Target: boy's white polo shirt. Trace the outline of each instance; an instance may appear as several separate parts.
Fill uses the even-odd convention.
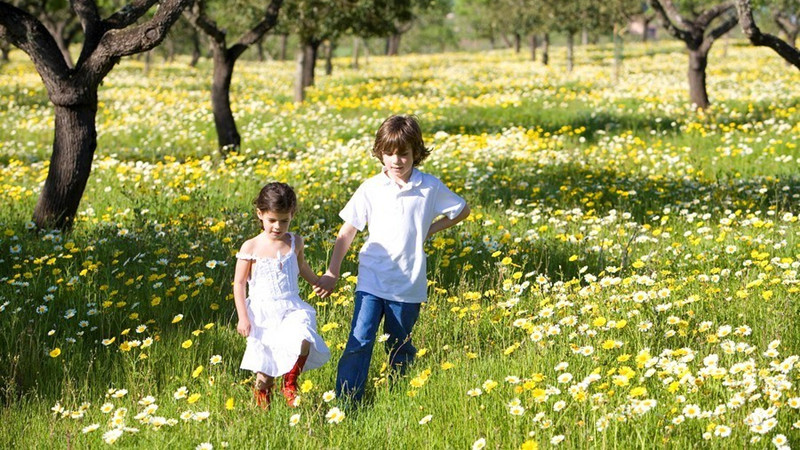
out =
[[[442,214],[453,219],[461,212],[466,204],[465,200],[452,192],[436,177],[413,169],[408,183],[402,189],[384,171],[364,181],[340,213],[342,219],[360,231],[367,227],[369,235],[359,254],[359,263],[357,289],[387,300],[411,303],[425,302],[427,295],[426,258],[423,245],[433,220]]]

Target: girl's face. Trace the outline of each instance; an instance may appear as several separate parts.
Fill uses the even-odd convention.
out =
[[[409,148],[398,150],[391,154],[384,153],[382,157],[382,161],[388,175],[394,180],[401,180],[404,182],[408,182],[412,172],[414,161],[413,153]]]
[[[261,220],[263,228],[268,237],[272,239],[280,239],[287,232],[293,216],[293,212],[285,212],[265,211],[257,210],[257,217]]]

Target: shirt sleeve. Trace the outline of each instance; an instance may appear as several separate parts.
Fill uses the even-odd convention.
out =
[[[364,188],[362,184],[356,191],[345,206],[339,213],[340,218],[354,227],[362,232],[368,222],[368,206],[366,197],[364,193]]]
[[[439,181],[439,186],[436,192],[436,195],[434,203],[434,209],[435,215],[444,215],[451,219],[455,218],[462,211],[466,204],[466,201],[461,197],[454,193],[443,183]]]

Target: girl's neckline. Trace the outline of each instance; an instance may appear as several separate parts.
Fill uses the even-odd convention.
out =
[[[290,256],[294,253],[294,235],[287,233],[290,237],[290,247],[286,254],[282,254],[280,250],[278,250],[275,256],[260,256],[253,253],[245,254],[256,260],[281,260],[285,259]],[[261,233],[266,235],[266,230]]]

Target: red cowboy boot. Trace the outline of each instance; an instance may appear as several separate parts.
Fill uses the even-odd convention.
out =
[[[297,380],[306,362],[308,355],[300,355],[292,369],[283,376],[283,387],[281,392],[286,399],[289,406],[296,407],[297,391],[298,391]]]
[[[255,386],[253,388],[253,394],[256,401],[257,406],[263,409],[268,409],[270,405],[272,390],[274,384],[264,385],[266,385],[262,390]]]

